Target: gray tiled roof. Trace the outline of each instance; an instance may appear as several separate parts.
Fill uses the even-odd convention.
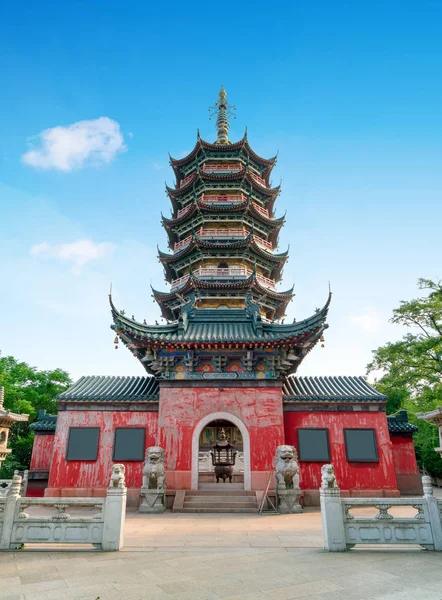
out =
[[[36,432],[54,432],[56,428],[57,416],[47,413],[46,410],[39,410],[37,418],[35,422],[29,425],[29,429],[30,429]]]
[[[301,377],[291,376],[285,380],[282,388],[284,400],[288,402],[301,401],[362,401],[385,402],[386,398],[367,383],[363,377]],[[83,376],[73,386],[61,394],[57,398],[60,402],[77,401],[122,401],[126,402],[147,401],[158,401],[159,393],[159,385],[157,379],[147,376],[141,377]]]
[[[397,415],[393,415],[387,416],[388,425],[389,433],[413,433],[418,431],[418,426],[408,423],[408,418],[407,411],[401,410]]]
[[[83,376],[70,388],[56,397],[60,402],[73,401],[114,401],[135,402],[158,401],[159,387],[158,382],[154,377],[108,376]]]
[[[328,302],[325,307],[317,312],[314,316],[298,322],[286,324],[261,322],[259,329],[244,309],[195,309],[184,330],[178,322],[164,325],[147,325],[139,323],[121,314],[112,305],[112,311],[114,322],[113,328],[123,335],[127,335],[130,340],[135,339],[139,341],[194,342],[239,342],[243,343],[280,341],[302,336],[321,329],[328,326],[324,324],[328,310]]]
[[[388,399],[367,383],[363,376],[331,376],[327,377],[305,376],[291,376],[286,379],[283,385],[283,393],[284,401],[289,402],[321,401],[352,402],[357,401],[384,402]]]

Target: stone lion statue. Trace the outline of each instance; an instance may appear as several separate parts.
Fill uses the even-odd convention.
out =
[[[338,488],[337,483],[334,471],[334,468],[332,464],[324,464],[321,468],[321,473],[322,477],[321,484],[321,488]]]
[[[282,445],[277,447],[276,452],[275,471],[277,486],[278,490],[295,489],[299,489],[299,466],[297,460],[297,453],[295,447],[290,445]]]
[[[114,464],[112,467],[112,473],[109,486],[111,488],[125,488],[125,466],[122,464]]]
[[[145,461],[143,469],[143,487],[148,489],[165,490],[166,486],[165,461],[165,452],[163,448],[156,446],[148,447],[145,454]]]

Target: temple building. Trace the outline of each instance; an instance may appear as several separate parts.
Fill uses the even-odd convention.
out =
[[[123,344],[139,362],[143,377],[84,377],[58,397],[59,409],[55,432],[53,420],[41,433],[36,425],[36,439],[50,434],[52,445],[40,440],[37,463],[49,475],[45,493],[52,496],[104,494],[112,462],[124,462],[130,502],[137,505],[145,449],[153,444],[165,448],[169,505],[180,511],[200,508],[197,492],[210,488],[216,495],[233,488],[258,498],[271,478],[276,447],[285,443],[297,447],[304,504],[317,504],[321,465],[332,461],[342,492],[351,495],[393,496],[407,490],[408,479],[396,480],[394,438],[385,411],[386,400],[361,377],[303,377],[296,374],[307,354],[324,341],[331,291],[311,317],[285,322],[285,311],[294,294],[292,289],[278,289],[289,251],[277,252],[279,233],[286,217],[275,215],[275,204],[281,188],[271,186],[270,177],[277,158],[263,159],[249,145],[247,134],[238,142],[229,141],[229,116],[233,110],[222,87],[215,107],[217,139],[209,143],[198,135],[194,149],[184,159],[169,158],[176,184],[166,188],[172,211],[171,217],[161,217],[170,250],[157,253],[170,288],[151,291],[165,322],[151,324],[131,318],[109,298],[116,346]],[[232,483],[216,483],[209,459],[210,447],[218,438],[220,430],[235,444],[237,458]],[[417,474],[411,435],[407,430],[400,441],[407,446],[406,473]]]

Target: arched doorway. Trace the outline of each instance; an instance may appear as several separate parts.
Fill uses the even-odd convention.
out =
[[[235,416],[228,413],[218,412],[205,416],[195,427],[192,438],[192,489],[199,489],[200,456],[210,450],[210,439],[215,435],[219,428],[228,428],[230,434],[237,443],[239,453],[241,454],[237,470],[238,476],[242,469],[243,477],[237,476],[237,480],[243,479],[241,487],[246,490],[251,490],[250,453],[250,439],[248,431],[243,422]],[[218,484],[222,491],[222,484]],[[210,472],[209,468],[208,470],[203,472]],[[204,469],[204,460],[202,465]]]

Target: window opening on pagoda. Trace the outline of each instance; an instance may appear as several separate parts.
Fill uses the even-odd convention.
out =
[[[228,269],[229,267],[228,263],[226,262],[221,262],[218,264],[218,268],[223,269]]]

